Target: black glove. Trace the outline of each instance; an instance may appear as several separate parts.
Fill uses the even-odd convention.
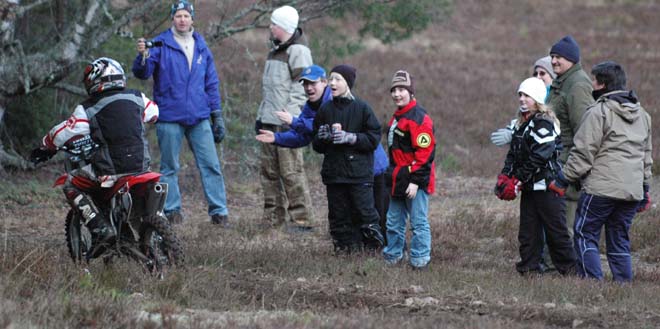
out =
[[[330,128],[328,124],[324,124],[319,127],[317,134],[317,138],[322,141],[327,142],[331,142],[332,140],[332,135],[330,132]]]
[[[30,161],[35,165],[39,163],[47,161],[53,157],[57,152],[56,150],[45,149],[45,148],[40,147],[32,150],[30,156]]]
[[[225,126],[224,121],[222,117],[222,112],[219,110],[211,111],[212,130],[215,143],[221,143],[225,136]]]
[[[254,127],[256,136],[257,135],[259,135],[261,133],[259,132],[263,127],[262,121],[257,119],[255,122],[255,126]]]

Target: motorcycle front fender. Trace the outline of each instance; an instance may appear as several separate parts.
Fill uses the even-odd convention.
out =
[[[63,185],[66,181],[67,180],[68,174],[64,173],[65,174],[60,175],[55,181],[53,185],[53,187],[55,187]]]

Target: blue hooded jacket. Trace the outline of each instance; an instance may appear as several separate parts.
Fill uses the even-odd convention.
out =
[[[209,118],[211,111],[221,110],[221,102],[219,90],[220,82],[216,73],[213,55],[200,34],[193,32],[195,44],[191,69],[188,69],[188,62],[185,54],[179,45],[174,39],[172,30],[168,29],[156,37],[153,41],[163,41],[162,47],[154,47],[149,50],[150,53],[143,66],[142,57],[139,53],[133,62],[132,71],[137,78],[145,80],[153,75],[153,98],[160,108],[159,122],[174,122],[188,126],[194,125],[201,121]]]
[[[299,116],[293,119],[289,130],[284,132],[275,133],[275,144],[279,146],[291,148],[303,147],[311,143],[313,136],[313,122],[317,112],[310,107],[308,102],[306,102]],[[380,143],[379,143],[374,153],[374,176],[377,176],[385,172],[389,164],[387,155]],[[331,88],[326,87],[322,97],[322,104],[332,100]]]

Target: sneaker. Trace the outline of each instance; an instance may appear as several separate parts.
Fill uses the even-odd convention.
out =
[[[166,216],[168,220],[171,224],[179,224],[183,223],[183,218],[182,214],[178,211],[173,211],[171,212],[166,214]]]
[[[211,216],[211,223],[217,225],[224,228],[228,228],[231,226],[228,219],[228,215],[215,214]]]
[[[430,259],[426,261],[422,258],[423,259],[416,258],[412,258],[409,260],[409,264],[412,269],[415,270],[423,271],[428,269],[430,261]]]

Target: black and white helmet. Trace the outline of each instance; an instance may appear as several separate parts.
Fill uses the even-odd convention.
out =
[[[83,82],[88,95],[92,95],[111,90],[120,90],[125,88],[126,84],[126,79],[123,68],[120,63],[113,59],[105,57],[101,57],[87,65],[84,71]]]

